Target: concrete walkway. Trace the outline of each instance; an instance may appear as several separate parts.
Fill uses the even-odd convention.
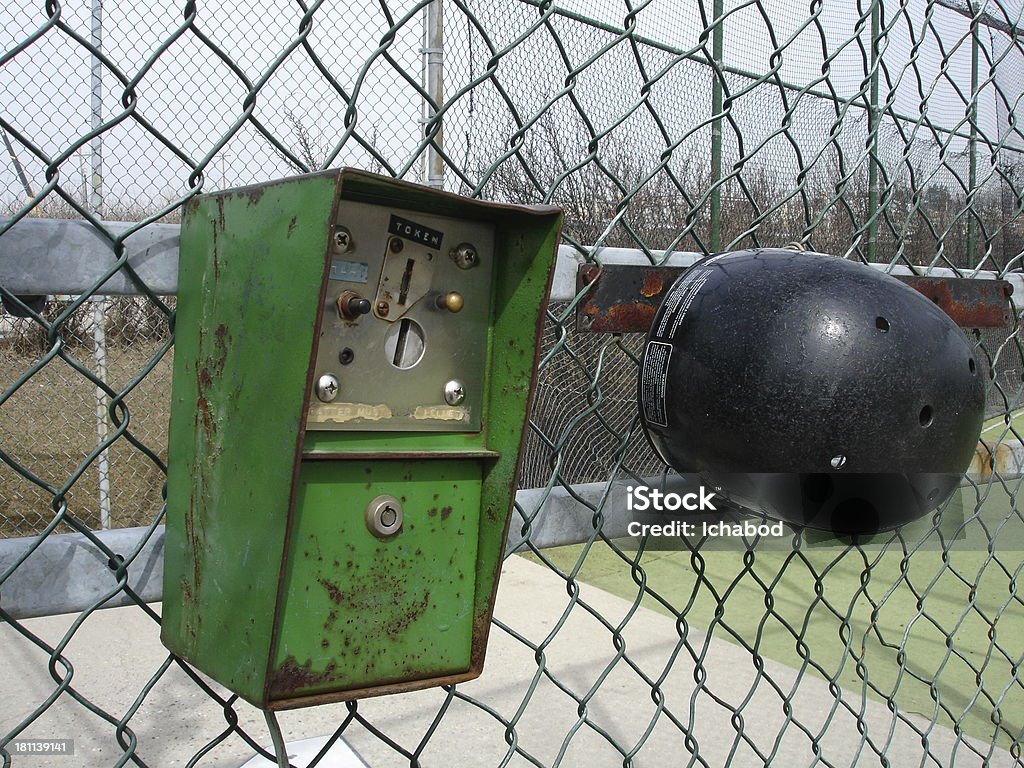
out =
[[[565,766],[620,766],[624,758],[608,738],[630,750],[650,732],[632,764],[639,766],[685,766],[695,751],[706,766],[759,766],[765,763],[737,733],[738,721],[709,694],[742,710],[742,732],[765,756],[775,751],[771,764],[788,768],[815,762],[811,739],[786,717],[782,698],[765,679],[768,675],[789,699],[793,717],[812,733],[826,765],[881,765],[878,755],[860,739],[859,728],[885,753],[890,765],[980,766],[984,762],[945,728],[928,729],[929,717],[910,716],[926,736],[932,757],[926,758],[921,736],[893,717],[884,704],[845,690],[843,697],[861,719],[839,707],[825,733],[822,726],[837,705],[826,683],[807,674],[793,691],[796,671],[769,661],[760,675],[746,650],[717,639],[705,646],[705,637],[692,629],[687,638],[700,657],[705,690],[695,694],[695,659],[679,644],[674,620],[646,609],[637,609],[620,634],[629,660],[618,658],[611,631],[579,604],[543,652],[545,674],[540,674],[534,651],[501,629],[493,628],[483,677],[458,688],[509,720],[519,715],[514,734],[517,745],[546,766],[560,757]],[[122,717],[167,656],[159,642],[157,625],[136,608],[117,608],[95,613],[79,628],[64,655],[74,664],[74,688],[108,711]],[[221,710],[174,666],[157,682],[130,724],[138,739],[137,752],[149,767],[182,766],[225,726]],[[570,604],[563,581],[547,569],[513,556],[504,565],[496,617],[534,644],[542,643]],[[454,700],[420,756],[425,766],[484,766],[500,764],[509,750],[505,726],[475,706]],[[15,757],[14,768],[114,765],[120,756],[113,727],[62,695],[22,737],[75,739],[75,757]],[[45,656],[6,625],[0,627],[0,733],[6,733],[55,691]],[[445,700],[443,691],[435,690],[360,701],[358,712],[406,749],[414,750]],[[285,737],[290,741],[328,734],[347,714],[343,704],[281,713]],[[370,767],[399,766],[409,762],[355,723],[345,738]],[[614,627],[632,610],[631,603],[584,584],[579,597]],[[233,736],[199,763],[200,767],[237,768],[253,756],[248,746]],[[29,629],[51,643],[57,643],[76,616],[26,620]],[[246,704],[235,706],[245,727],[265,745],[270,744],[262,714]],[[642,674],[660,682],[666,708],[691,731],[691,743],[656,705]],[[988,766],[1020,766],[1004,751],[992,752]],[[579,703],[558,686],[587,699],[583,723]],[[508,765],[530,765],[523,757],[514,754]]]

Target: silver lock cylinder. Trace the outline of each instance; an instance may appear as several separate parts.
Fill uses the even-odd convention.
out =
[[[401,530],[403,523],[403,509],[400,503],[395,497],[388,495],[380,495],[373,499],[367,506],[365,512],[366,525],[370,532],[380,538],[389,538],[395,535]]]

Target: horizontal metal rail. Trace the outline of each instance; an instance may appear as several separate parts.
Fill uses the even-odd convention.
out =
[[[116,263],[113,243],[87,221],[79,220],[42,219],[25,218],[0,237],[0,286],[17,295],[87,294]],[[152,223],[127,236],[121,243],[127,262],[154,293],[168,295],[176,294],[179,233],[179,225]],[[576,276],[579,265],[595,259],[604,264],[651,264],[651,259],[643,250],[611,247],[580,250],[564,244],[560,248],[550,297],[552,301],[570,301],[577,295]],[[993,271],[977,270],[960,273],[948,268],[919,267],[912,270],[905,266],[879,263],[870,265],[891,274],[980,279],[1001,279],[1012,283],[1015,296],[1024,296],[1024,273],[1013,272],[1000,274]],[[139,287],[121,270],[109,277],[96,294],[129,295],[141,293]],[[652,251],[653,258],[667,266],[690,266],[704,255],[696,252],[671,252],[666,259],[664,251]],[[117,238],[138,225],[133,223],[104,221],[104,227]],[[8,221],[0,218],[0,229]]]

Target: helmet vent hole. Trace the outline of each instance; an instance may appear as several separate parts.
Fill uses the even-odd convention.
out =
[[[875,325],[877,329],[883,333],[889,332],[890,325],[886,318],[881,316],[877,316],[875,320]]]
[[[846,455],[838,454],[831,458],[830,465],[835,469],[841,469],[846,463],[847,459]]]
[[[974,359],[973,358],[969,358],[969,369],[972,375],[976,373],[976,364]]]
[[[921,410],[919,414],[919,421],[922,427],[928,427],[932,424],[933,418],[933,408],[929,405],[925,405]]]

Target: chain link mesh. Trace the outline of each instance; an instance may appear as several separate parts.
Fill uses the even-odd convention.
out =
[[[1014,116],[1024,90],[1020,0],[916,0],[794,5],[781,2],[444,0],[445,98],[424,108],[422,35],[426,1],[158,0],[145,4],[9,0],[0,13],[0,124],[5,152],[0,168],[0,237],[25,217],[84,219],[110,242],[109,275],[123,269],[124,237],[155,222],[175,222],[182,203],[199,192],[345,164],[419,181],[427,153],[440,153],[449,190],[510,202],[554,202],[566,210],[565,241],[596,262],[604,245],[637,248],[656,263],[665,249],[698,251],[791,243],[853,259],[923,270],[940,266],[966,277],[1019,272],[1024,251],[1024,137]],[[339,707],[336,732],[380,764],[579,765],[582,742],[607,764],[735,765],[1024,765],[1024,609],[1020,482],[994,461],[929,521],[864,544],[795,535],[783,550],[717,551],[709,541],[681,552],[630,551],[602,531],[609,492],[578,500],[594,514],[584,545],[541,550],[529,539],[537,510],[523,509],[525,555],[546,569],[545,591],[518,596],[551,613],[542,633],[522,629],[498,606],[492,640],[523,673],[503,700],[472,684],[419,694],[401,719],[388,716],[395,703],[355,702]],[[127,572],[161,520],[174,302],[139,282],[136,298],[105,297],[101,279],[88,292],[36,303],[0,287],[0,537],[26,536],[30,548],[61,532],[76,531],[110,564],[117,586],[51,638],[1,610],[3,641],[24,664],[48,668],[53,688],[35,700],[5,701],[0,716],[0,758],[11,766],[10,740],[44,732],[47,719],[61,704],[90,711],[107,747],[83,765],[216,764],[239,751],[269,755],[265,733],[245,706],[170,656],[154,670],[124,651],[124,687],[118,702],[95,699],[80,651],[96,610],[114,595],[125,595],[155,631],[158,614],[127,586]],[[522,486],[574,493],[582,482],[610,488],[663,471],[637,429],[634,386],[641,339],[574,333],[572,302],[550,306]],[[984,444],[994,458],[1022,437],[1015,417],[1024,385],[1018,317],[1011,328],[973,334],[990,386]],[[169,678],[187,689],[189,735],[169,753],[157,726],[185,708],[165,701]],[[149,527],[138,550],[117,554],[93,533],[99,527]],[[654,662],[646,650],[655,624],[663,631]],[[602,650],[580,663],[582,639]],[[19,566],[0,574],[0,592]],[[135,222],[114,233],[106,222]]]

